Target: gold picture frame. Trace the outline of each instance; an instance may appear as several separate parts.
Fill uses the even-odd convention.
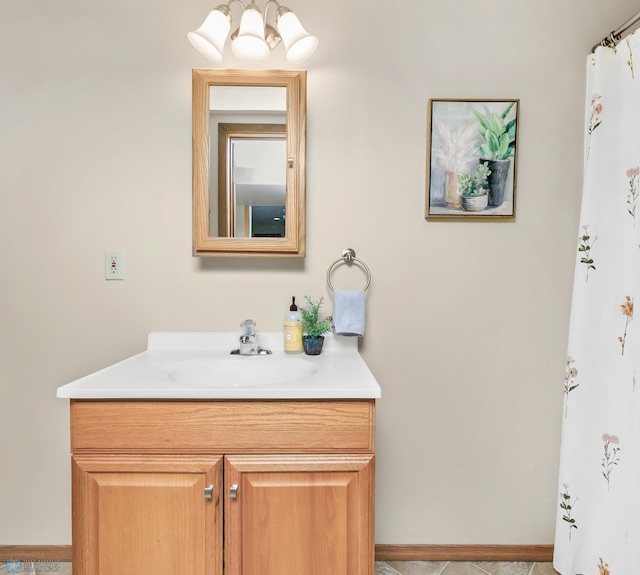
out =
[[[427,159],[425,215],[426,219],[439,218],[515,218],[519,107],[519,99],[430,99],[428,105]]]

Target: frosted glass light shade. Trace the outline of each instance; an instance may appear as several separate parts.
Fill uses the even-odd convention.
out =
[[[241,60],[251,62],[260,62],[268,59],[270,52],[269,48],[265,40],[265,33],[264,24],[261,12],[253,4],[248,7],[243,12],[237,37],[232,42],[232,52]]]
[[[278,10],[277,24],[277,28],[285,47],[287,61],[295,62],[299,62],[307,58],[316,50],[318,42],[317,38],[311,35],[304,29],[299,20],[294,13],[286,8],[282,7]]]
[[[192,45],[205,57],[216,62],[222,62],[224,45],[230,29],[230,20],[228,9],[224,5],[218,7],[210,12],[205,21],[198,29],[193,32],[188,33],[188,38]]]

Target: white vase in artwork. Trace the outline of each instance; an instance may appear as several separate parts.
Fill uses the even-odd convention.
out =
[[[462,206],[463,210],[471,212],[478,212],[482,211],[487,208],[488,202],[488,194],[484,194],[486,195],[467,197],[462,197]]]

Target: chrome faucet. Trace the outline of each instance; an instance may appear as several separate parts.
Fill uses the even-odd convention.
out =
[[[244,355],[271,354],[270,350],[260,347],[257,343],[255,332],[256,321],[249,319],[247,319],[240,324],[242,331],[239,340],[240,345],[239,349],[233,350],[230,352],[231,354]]]

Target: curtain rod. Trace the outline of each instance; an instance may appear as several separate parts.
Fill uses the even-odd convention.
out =
[[[628,20],[618,28],[605,37],[597,44],[592,48],[592,52],[595,52],[596,48],[600,46],[609,47],[615,47],[619,43],[622,38],[622,34],[628,30],[640,21],[640,12],[639,12]]]

